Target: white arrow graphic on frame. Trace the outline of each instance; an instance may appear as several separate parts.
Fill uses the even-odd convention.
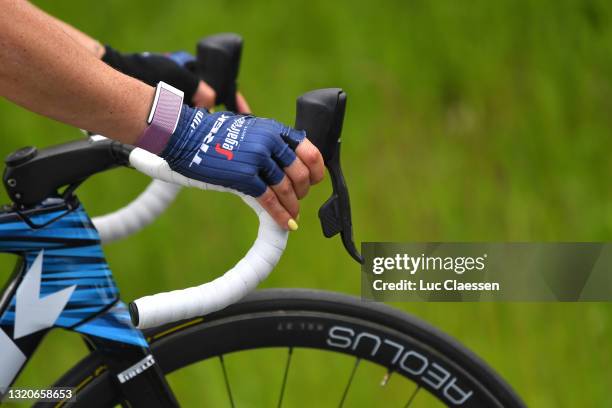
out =
[[[76,287],[76,284],[41,298],[40,295],[41,277],[43,260],[43,252],[42,249],[25,275],[16,293],[16,312],[13,338],[16,339],[52,326],[58,318]]]

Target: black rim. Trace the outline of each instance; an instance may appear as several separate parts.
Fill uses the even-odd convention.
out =
[[[152,349],[164,372],[169,373],[193,363],[235,352],[272,347],[292,349],[299,348],[308,348],[346,354],[355,357],[355,365],[338,406],[341,406],[349,391],[352,379],[361,360],[368,360],[387,368],[391,373],[402,375],[417,384],[419,392],[428,391],[449,406],[482,407],[506,406],[469,371],[457,363],[454,356],[446,356],[409,335],[372,322],[349,316],[332,313],[304,310],[281,310],[243,314],[200,323],[184,331],[181,336],[171,336]],[[231,400],[230,384],[224,372],[230,402]],[[444,382],[435,381],[436,377],[448,377]],[[406,394],[406,400],[414,400],[414,395]]]
[[[403,406],[411,407],[418,394],[428,392],[449,406],[476,407],[523,407],[524,405],[507,384],[477,357],[449,337],[417,319],[383,305],[362,302],[356,299],[331,293],[302,290],[270,290],[255,293],[236,305],[206,317],[159,328],[145,333],[151,342],[151,349],[164,372],[168,373],[202,360],[213,358],[219,359],[230,406],[234,406],[231,381],[226,372],[223,355],[233,352],[268,347],[277,347],[287,349],[282,376],[283,380],[278,390],[278,407],[282,406],[287,377],[292,367],[291,363],[294,350],[302,348],[316,349],[353,356],[355,360],[351,371],[343,384],[344,390],[336,406],[342,406],[351,388],[353,378],[365,359],[387,368],[390,376],[400,375],[414,382],[417,388],[407,389]],[[101,379],[84,388],[77,399],[84,403],[92,400],[87,396],[97,394],[93,388],[103,388]]]

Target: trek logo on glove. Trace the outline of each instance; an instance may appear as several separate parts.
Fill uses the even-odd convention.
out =
[[[202,162],[202,158],[200,155],[201,152],[204,153],[208,152],[209,144],[213,141],[214,137],[223,124],[229,117],[223,113],[215,122],[213,126],[206,136],[203,139],[199,150],[193,157],[190,163],[189,168],[194,164],[198,165]],[[197,129],[201,122],[204,115],[203,111],[197,111],[191,123],[190,128],[190,133]]]
[[[233,160],[233,150],[240,144],[240,135],[246,121],[245,116],[240,116],[228,128],[222,143],[217,143],[215,147],[215,151],[223,156],[228,160]],[[201,155],[207,153],[211,143],[222,126],[231,116],[223,114],[215,121],[211,129],[203,139],[199,149],[193,157],[189,166],[190,168],[193,164],[200,165],[203,159]],[[191,124],[191,132],[195,130],[200,125],[203,115],[202,111],[198,111],[194,117]]]
[[[224,155],[227,159],[228,160],[232,160],[233,158],[233,153],[231,150],[227,150],[222,147],[217,143],[215,147],[215,151],[220,154]]]

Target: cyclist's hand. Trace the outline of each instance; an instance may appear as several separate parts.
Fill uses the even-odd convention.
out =
[[[190,106],[201,107],[209,109],[213,108],[216,104],[216,93],[213,88],[208,85],[205,81],[200,80],[196,91],[191,99]],[[172,60],[178,65],[186,70],[194,76],[196,60],[195,56],[185,51],[178,51],[165,54],[163,55]],[[236,103],[238,112],[246,114],[251,113],[251,109],[243,95],[238,91],[236,94]],[[187,94],[185,96],[187,99]]]
[[[208,85],[205,81],[199,80],[198,87],[189,105],[193,107],[203,107],[207,109],[212,109],[216,104],[216,93],[214,89]],[[238,90],[236,93],[236,105],[238,113],[247,114],[251,113],[250,107],[243,95]]]
[[[125,74],[141,80],[149,85],[154,86],[161,81],[165,82],[183,91],[185,100],[190,106],[203,107],[210,109],[216,105],[216,91],[194,74],[195,57],[185,52],[179,52],[164,54],[145,53],[135,54],[123,54],[106,45],[102,60],[109,65]],[[237,108],[240,113],[250,113],[250,107],[242,95],[237,92]]]
[[[298,200],[306,195],[311,184],[317,183],[323,179],[324,171],[323,159],[317,148],[307,140],[305,132],[296,130],[274,120],[223,112],[210,114],[201,109],[193,109],[184,105],[178,125],[168,144],[160,156],[166,159],[172,169],[189,178],[234,189],[257,198],[262,206],[283,229],[298,229],[295,220],[299,212]]]

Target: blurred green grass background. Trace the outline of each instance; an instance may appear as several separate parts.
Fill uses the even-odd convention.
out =
[[[386,1],[205,1],[108,1],[102,2],[40,1],[43,9],[122,51],[194,50],[197,39],[210,33],[235,31],[245,38],[240,86],[257,114],[293,123],[295,97],[309,89],[342,86],[349,95],[343,138],[343,163],[351,191],[357,241],[591,241],[612,239],[612,140],[612,3],[601,1]],[[532,407],[612,407],[612,304],[395,304],[449,333],[489,362]],[[254,236],[255,219],[237,199],[219,194],[185,190],[175,204],[154,226],[124,242],[109,245],[105,250],[125,299],[200,283],[229,268],[249,246]],[[337,240],[323,239],[315,212],[330,192],[328,181],[303,201],[299,231],[292,234],[287,252],[264,287],[312,287],[359,295],[359,270]],[[2,155],[26,144],[44,146],[81,137],[77,130],[29,113],[3,100],[0,104]],[[86,352],[79,339],[61,331],[51,333],[18,383],[24,386],[46,386]],[[93,215],[117,208],[140,192],[149,180],[131,170],[122,169],[93,178],[80,189],[80,198]],[[311,368],[314,359],[304,359],[301,377],[290,379],[288,397],[293,406],[318,406],[332,393],[329,379],[344,378],[350,367],[342,362]],[[225,406],[219,371],[205,364],[171,377],[184,406]],[[260,359],[238,360],[229,369],[243,380],[238,406],[274,405],[276,394],[260,387],[285,356],[263,353]],[[349,403],[356,406],[382,405],[378,389],[360,387]],[[8,276],[8,259],[1,259]]]

